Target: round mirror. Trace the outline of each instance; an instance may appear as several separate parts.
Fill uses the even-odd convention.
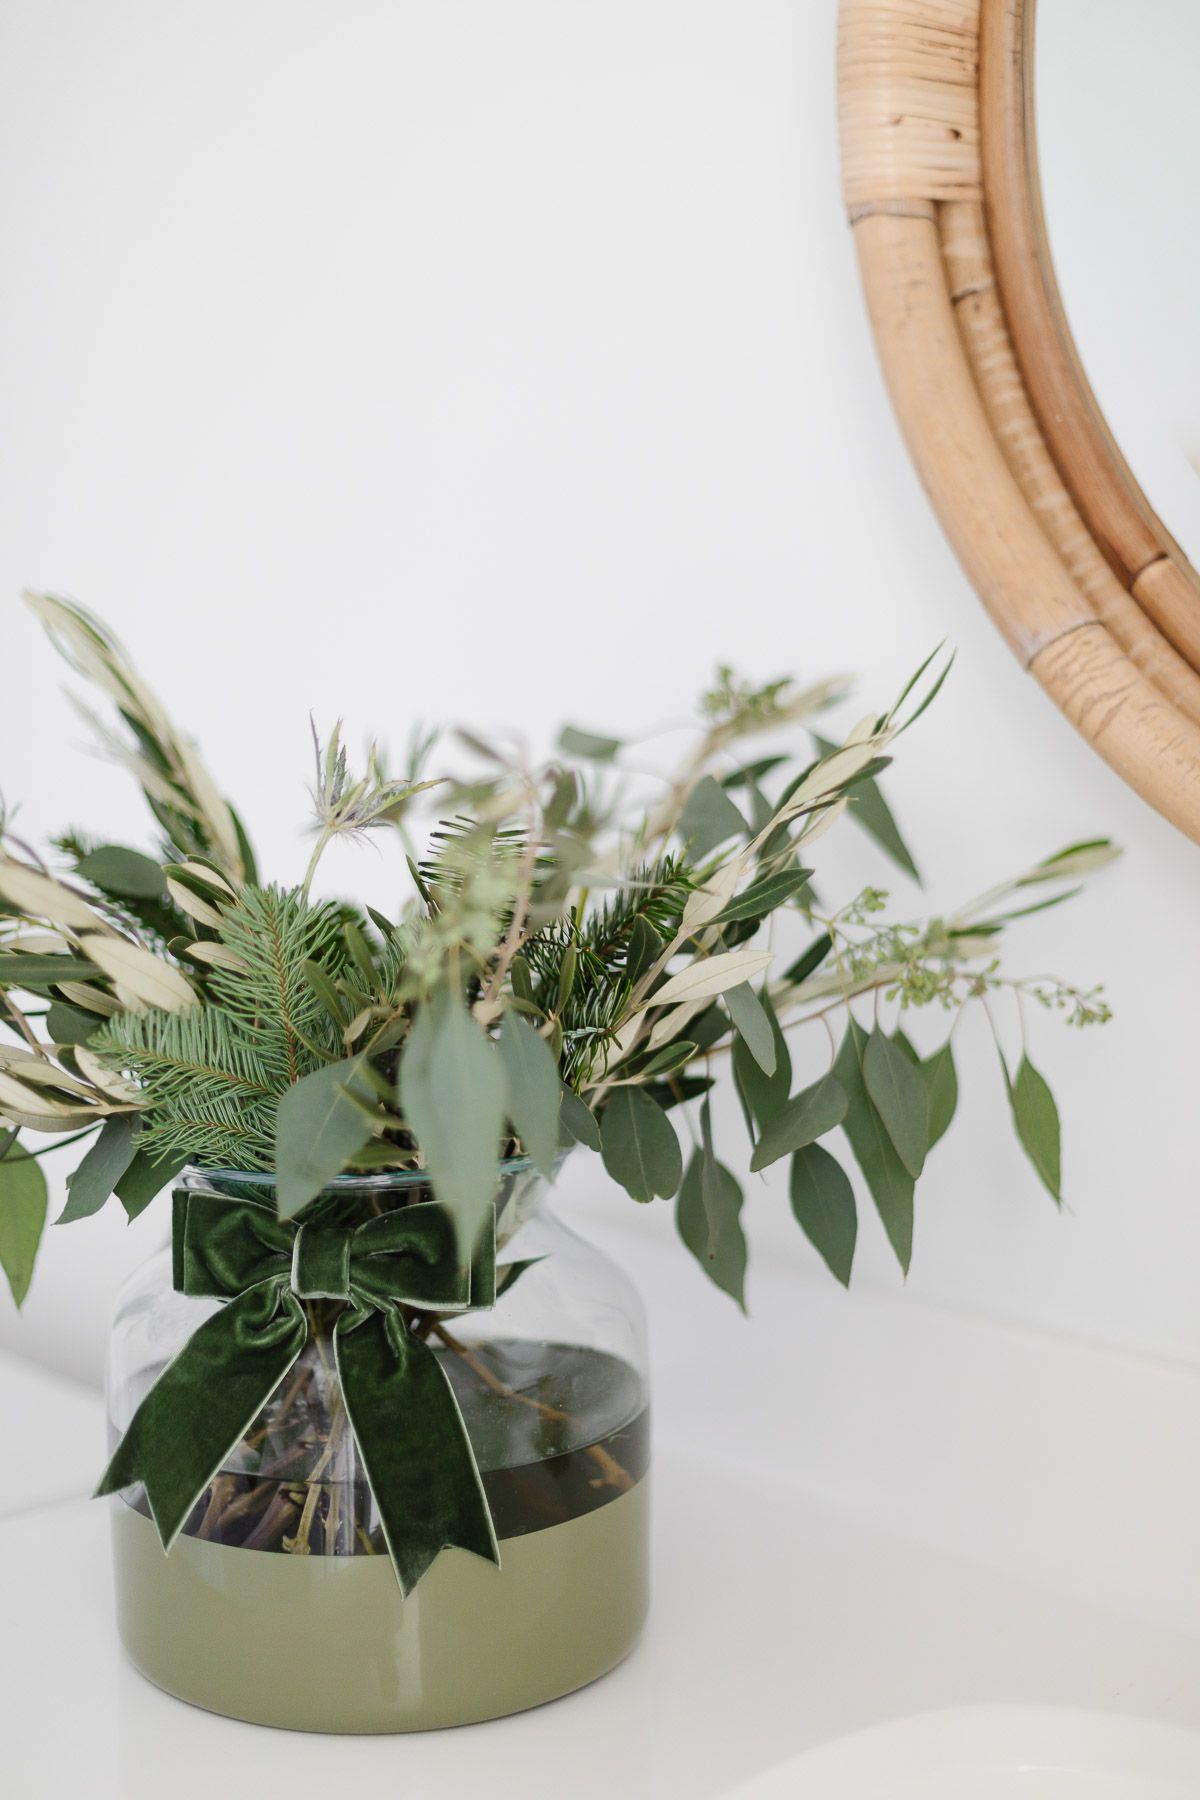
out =
[[[1066,319],[1095,398],[1136,480],[1193,565],[1200,566],[1200,341],[1190,226],[1196,215],[1200,144],[1200,108],[1196,103],[1196,72],[1200,67],[1200,7],[1175,0],[1141,0],[1134,12],[1126,0],[1088,0],[1085,20],[1074,0],[1040,0],[1036,18],[1034,98],[1045,225]]]
[[[1200,49],[1200,9],[1175,0],[1042,1],[1008,0],[839,0],[839,101],[843,186],[877,343],[897,413],[928,493],[971,581],[1014,652],[1093,747],[1161,813],[1200,842],[1200,471],[1200,345],[1192,328],[1187,229],[1199,131],[1191,89]]]

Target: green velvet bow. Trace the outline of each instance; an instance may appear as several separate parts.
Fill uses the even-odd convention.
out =
[[[495,1299],[495,1223],[489,1224],[471,1266],[459,1260],[452,1216],[438,1201],[419,1202],[353,1226],[280,1220],[265,1204],[182,1187],[174,1193],[173,1239],[174,1285],[182,1293],[226,1301],[187,1341],[139,1406],[96,1492],[107,1495],[141,1482],[164,1548],[169,1549],[196,1504],[304,1349],[310,1327],[302,1301],[319,1298],[346,1301],[333,1330],[336,1367],[346,1410],[402,1592],[409,1593],[443,1548],[456,1545],[499,1564],[496,1537],[473,1451],[454,1395],[437,1355],[407,1328],[398,1303],[438,1313],[492,1306]]]

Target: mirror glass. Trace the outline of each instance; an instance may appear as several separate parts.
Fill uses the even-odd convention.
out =
[[[1192,231],[1200,215],[1200,5],[1188,0],[1039,0],[1036,22],[1036,123],[1047,231],[1067,318],[1091,386],[1122,452],[1153,507],[1195,566],[1200,567],[1200,236]]]

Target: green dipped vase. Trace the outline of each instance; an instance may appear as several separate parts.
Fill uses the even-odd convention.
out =
[[[144,1676],[180,1698],[229,1716],[267,1725],[326,1732],[394,1732],[470,1723],[535,1706],[593,1681],[621,1660],[637,1640],[648,1606],[648,1421],[643,1319],[637,1295],[619,1267],[563,1225],[545,1203],[546,1185],[524,1162],[503,1165],[497,1199],[497,1298],[490,1308],[445,1315],[403,1308],[405,1324],[437,1358],[465,1424],[498,1544],[499,1565],[461,1549],[445,1550],[407,1596],[402,1596],[336,1372],[334,1332],[342,1301],[305,1298],[307,1335],[298,1358],[215,1473],[165,1554],[142,1486],[124,1489],[111,1503],[118,1623],[125,1650]],[[141,1268],[121,1293],[112,1331],[108,1373],[110,1428],[114,1446],[160,1374],[222,1303],[176,1292],[169,1250]],[[349,1216],[373,1217],[430,1197],[419,1175],[340,1179],[322,1198]],[[230,1200],[272,1199],[270,1177],[193,1171],[183,1184]],[[406,1419],[396,1416],[393,1428],[403,1446]]]

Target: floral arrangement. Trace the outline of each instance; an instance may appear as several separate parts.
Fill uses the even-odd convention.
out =
[[[749,740],[806,727],[842,695],[841,683],[747,685],[722,669],[688,758],[652,801],[622,772],[620,742],[567,727],[556,759],[536,769],[466,736],[487,773],[471,780],[427,776],[435,740],[421,741],[403,778],[390,777],[373,747],[361,774],[352,773],[339,728],[317,752],[314,850],[299,888],[262,885],[244,824],[112,636],[75,604],[38,595],[30,601],[68,662],[114,702],[124,733],[91,719],[104,746],[141,785],[160,839],[154,855],[71,830],[56,840],[52,867],[0,812],[0,1021],[13,1041],[0,1051],[0,1255],[18,1304],[27,1290],[47,1208],[39,1156],[70,1141],[86,1142],[61,1223],[92,1215],[113,1195],[135,1217],[184,1165],[276,1172],[281,1215],[295,1216],[340,1173],[423,1168],[469,1245],[493,1196],[497,1158],[524,1151],[548,1177],[564,1143],[583,1143],[636,1202],[677,1197],[681,1234],[707,1272],[740,1301],[746,1259],[738,1178],[715,1151],[707,1093],[728,1064],[745,1115],[751,1172],[791,1158],[790,1201],[800,1225],[840,1281],[849,1281],[856,1233],[855,1188],[829,1138],[840,1128],[903,1267],[910,1261],[915,1182],[955,1112],[957,1084],[951,1043],[920,1059],[901,1030],[861,1024],[851,1004],[859,997],[950,1014],[1001,991],[1030,997],[1081,1027],[1108,1017],[1101,991],[1007,976],[997,949],[1012,920],[1068,898],[1079,878],[1116,855],[1105,840],[1074,845],[940,919],[895,923],[875,886],[832,908],[819,901],[813,866],[818,840],[844,816],[867,830],[901,869],[917,871],[877,784],[892,747],[941,685],[926,664],[890,710],[865,717],[839,745],[813,732],[810,752],[748,756]],[[310,892],[329,842],[387,829],[404,838],[413,896],[396,919]],[[1046,1082],[1027,1056],[1004,1078],[1018,1136],[1052,1197],[1060,1198],[1059,1117]],[[842,1014],[827,1075],[793,1095],[787,1034],[806,1025],[824,1031]],[[410,847],[414,801],[436,795],[441,816],[419,858]],[[787,917],[808,935],[796,956],[777,955],[771,934]],[[685,1169],[673,1112],[696,1113],[695,1147]]]
[[[795,1221],[839,1281],[849,1283],[858,1230],[855,1165],[904,1270],[911,1261],[915,1187],[957,1104],[952,1042],[921,1057],[900,1023],[911,1008],[952,1015],[1002,994],[1031,999],[1081,1027],[1108,1016],[1101,993],[1005,973],[998,947],[1012,921],[1063,899],[1115,853],[1105,840],[1076,844],[941,918],[895,921],[874,885],[836,906],[822,899],[819,840],[843,818],[868,831],[893,864],[917,872],[878,784],[894,745],[934,698],[949,665],[924,664],[893,706],[830,742],[815,723],[842,695],[841,683],[748,685],[721,669],[681,767],[664,778],[636,772],[619,740],[568,727],[544,766],[462,732],[455,741],[482,773],[431,775],[438,739],[416,740],[404,774],[392,776],[377,748],[353,771],[339,726],[316,750],[314,849],[299,887],[264,884],[243,822],[110,632],[73,603],[38,595],[30,600],[62,655],[115,706],[118,724],[91,719],[104,747],[132,771],[149,806],[158,839],[151,852],[68,830],[43,857],[0,812],[0,1260],[18,1306],[28,1289],[48,1207],[40,1157],[68,1143],[83,1146],[59,1223],[91,1216],[114,1197],[132,1219],[191,1167],[270,1179],[268,1204],[247,1188],[249,1212],[176,1190],[177,1286],[231,1303],[202,1329],[208,1349],[172,1363],[116,1451],[105,1491],[143,1481],[165,1543],[180,1529],[246,1417],[276,1389],[310,1327],[300,1302],[329,1302],[347,1409],[364,1454],[402,1586],[412,1585],[445,1542],[495,1550],[460,1421],[411,1352],[445,1313],[484,1303],[521,1268],[494,1266],[511,1228],[496,1191],[502,1162],[553,1176],[564,1147],[581,1143],[635,1203],[674,1199],[680,1236],[703,1270],[742,1306],[747,1258],[737,1161],[756,1174],[786,1159]],[[312,892],[331,841],[387,831],[402,844],[412,894],[395,916]],[[411,1471],[372,1418],[385,1370],[421,1393],[444,1470],[442,1514],[417,1531]],[[1012,1070],[1000,1056],[1015,1131],[1047,1190],[1060,1199],[1060,1127],[1051,1089],[1026,1052]],[[398,1171],[420,1177],[399,1216],[339,1222],[336,1182]],[[718,1155],[709,1095],[728,1068],[744,1114],[748,1150]],[[829,1037],[828,1071],[794,1093],[790,1038],[805,1027]],[[415,1256],[443,1274],[415,1294],[395,1270]],[[433,804],[434,824],[418,834],[417,808]]]

